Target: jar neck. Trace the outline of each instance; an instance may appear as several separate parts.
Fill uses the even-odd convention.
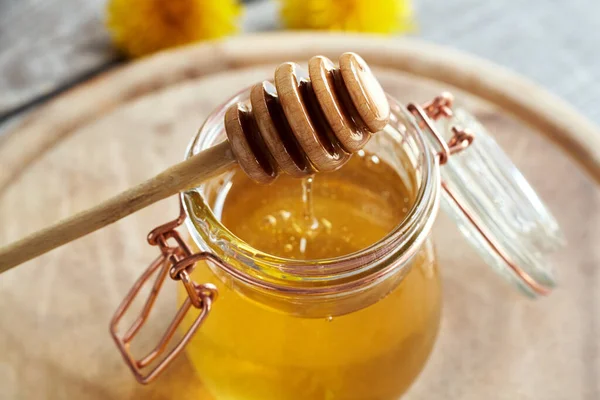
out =
[[[238,238],[221,223],[207,196],[211,186],[217,184],[209,182],[181,195],[187,218],[186,225],[195,243],[200,249],[214,253],[233,268],[225,272],[236,280],[263,290],[278,293],[305,295],[333,295],[350,292],[372,285],[392,274],[402,272],[417,253],[430,233],[439,206],[439,169],[421,131],[405,108],[394,99],[388,96],[392,112],[389,125],[370,141],[390,141],[383,144],[388,153],[381,156],[393,160],[404,177],[412,186],[414,201],[406,216],[394,229],[378,242],[357,252],[341,257],[317,260],[304,260],[288,259],[270,255],[253,248]],[[191,143],[186,154],[186,158],[206,149],[225,139],[223,122],[226,109],[232,104],[248,101],[249,89],[234,97],[212,113]]]

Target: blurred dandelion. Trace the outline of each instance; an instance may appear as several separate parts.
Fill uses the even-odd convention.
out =
[[[289,28],[296,29],[328,30],[381,33],[389,33],[410,31],[414,28],[413,19],[413,13],[410,0],[337,0],[333,1],[321,0],[281,0],[281,14],[284,25]]]
[[[129,57],[140,57],[167,48],[179,46],[201,40],[216,38],[237,32],[237,19],[240,13],[240,6],[237,0],[109,0],[107,8],[107,17],[106,24],[114,42],[119,49]]]

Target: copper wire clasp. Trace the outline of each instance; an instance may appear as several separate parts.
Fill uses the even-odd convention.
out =
[[[217,295],[217,288],[211,284],[197,284],[191,280],[190,274],[198,261],[209,260],[219,264],[223,262],[212,254],[203,252],[196,254],[192,254],[188,246],[175,229],[183,223],[186,216],[180,203],[180,214],[178,218],[154,229],[148,236],[149,244],[157,246],[161,253],[143,274],[138,279],[120,305],[110,323],[110,332],[124,359],[138,381],[145,384],[155,379],[173,360],[182,350],[206,318]],[[130,348],[131,343],[148,318],[157,297],[168,274],[174,280],[181,280],[187,292],[188,297],[178,311],[158,343],[150,353],[139,360],[134,357]],[[123,336],[119,336],[118,329],[118,324],[148,280],[156,273],[156,278],[149,294],[139,315]],[[192,306],[200,311],[192,325],[179,341],[156,365],[150,372],[144,375],[142,371],[167,351],[167,347],[171,341],[183,319]]]
[[[450,118],[454,115],[452,110],[453,102],[453,97],[450,93],[444,92],[429,102],[422,105],[408,104],[407,108],[415,117],[419,126],[428,132],[441,149],[435,152],[439,165],[445,165],[451,156],[464,150],[471,145],[474,139],[473,133],[468,130],[455,125],[450,128],[453,134],[449,141],[445,141],[433,122],[441,118]],[[454,203],[466,218],[481,235],[490,247],[528,287],[538,294],[545,295],[549,293],[549,289],[539,284],[526,272],[512,261],[493,236],[484,227],[475,214],[464,205],[462,200],[453,191],[446,182],[442,181],[441,185],[446,194],[448,199]]]
[[[431,120],[435,121],[441,118],[451,118],[453,115],[452,107],[453,103],[453,96],[449,93],[445,92],[438,96],[431,101],[421,106],[412,103],[408,104],[407,108],[418,120],[419,126],[428,130],[431,134],[433,138],[441,148],[437,153],[438,161],[440,165],[445,165],[451,155],[458,153],[470,146],[473,141],[474,137],[472,133],[466,129],[456,126],[451,127],[453,136],[447,143],[443,138]]]

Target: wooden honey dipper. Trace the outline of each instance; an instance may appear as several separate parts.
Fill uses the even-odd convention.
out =
[[[0,273],[62,245],[110,224],[162,199],[197,186],[201,182],[219,174],[236,162],[251,179],[260,183],[271,183],[281,171],[298,177],[337,169],[349,160],[351,154],[362,148],[373,134],[381,130],[388,123],[390,110],[385,93],[363,59],[355,53],[344,53],[339,57],[339,69],[327,58],[320,56],[313,57],[308,64],[308,74],[295,63],[283,63],[275,70],[274,84],[266,81],[251,88],[250,105],[239,103],[226,110],[224,125],[228,139],[171,167],[158,175],[88,210],[84,211],[0,249]]]

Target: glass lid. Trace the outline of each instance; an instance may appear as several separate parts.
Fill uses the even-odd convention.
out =
[[[557,222],[524,177],[481,123],[465,110],[455,107],[442,118],[426,119],[425,127],[448,143],[447,156],[441,153],[440,159],[443,194],[442,207],[456,222],[460,230],[485,261],[491,267],[530,296],[548,293],[555,284],[553,269],[548,256],[566,243]],[[463,134],[468,136],[469,148],[465,148],[465,140]],[[458,145],[454,150],[451,146],[453,142]],[[457,137],[464,142],[457,144]]]

